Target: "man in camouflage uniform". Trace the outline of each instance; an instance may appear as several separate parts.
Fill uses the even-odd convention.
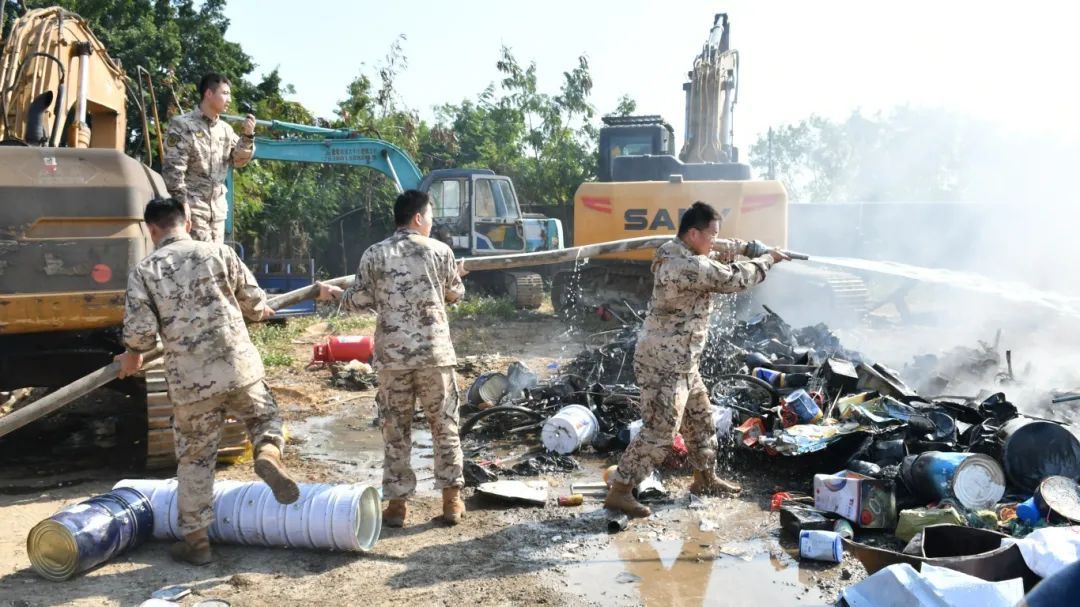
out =
[[[170,195],[186,205],[192,223],[191,236],[197,240],[220,243],[224,242],[226,217],[228,212],[225,181],[229,167],[241,168],[250,161],[254,153],[254,139],[255,117],[248,114],[243,125],[243,135],[238,137],[232,127],[218,117],[227,110],[231,99],[231,85],[224,76],[212,73],[203,77],[197,89],[201,100],[197,109],[172,119],[166,137],[166,150],[162,170],[162,175]]]
[[[126,351],[115,358],[121,364],[120,377],[134,374],[141,369],[143,354],[154,349],[160,334],[170,400],[173,405],[173,430],[176,437],[179,523],[185,539],[172,548],[174,558],[201,565],[212,561],[207,530],[213,521],[212,488],[217,452],[226,413],[244,422],[256,451],[255,471],[271,488],[279,503],[294,503],[299,497],[298,487],[280,463],[284,442],[278,408],[265,381],[262,360],[250,339],[244,320],[260,321],[272,315],[264,292],[230,247],[191,239],[182,203],[173,199],[155,199],[146,206],[144,218],[157,249],[131,270],[126,294],[123,339]]]
[[[738,492],[738,485],[721,480],[715,472],[717,442],[707,390],[702,381],[698,367],[707,332],[714,294],[744,291],[761,282],[773,264],[786,257],[777,249],[750,261],[734,262],[736,255],[746,252],[746,242],[716,239],[722,219],[712,206],[697,201],[681,218],[678,237],[658,248],[653,259],[654,288],[647,316],[638,337],[634,365],[637,382],[641,389],[642,429],[625,451],[611,479],[612,485],[604,506],[635,516],[648,516],[651,510],[636,501],[631,492],[669,453],[675,434],[681,429],[689,451],[689,460],[695,471],[691,493]]]
[[[446,304],[458,301],[464,294],[463,269],[447,245],[429,237],[432,226],[432,209],[428,195],[411,189],[398,196],[394,209],[397,229],[393,235],[369,248],[362,256],[354,284],[344,292],[335,286],[321,285],[321,298],[341,297],[345,310],[374,310],[377,314],[374,361],[379,379],[378,404],[384,440],[383,497],[390,500],[382,521],[389,526],[403,527],[407,513],[406,499],[415,492],[416,478],[410,464],[412,420],[417,399],[425,414],[433,437],[435,485],[443,491],[443,521],[456,525],[465,511],[459,492],[464,483],[459,433],[459,396],[454,373],[457,358],[450,338]]]

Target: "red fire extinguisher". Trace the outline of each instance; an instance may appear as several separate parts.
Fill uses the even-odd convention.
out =
[[[331,336],[325,344],[315,344],[313,352],[313,362],[329,363],[356,360],[365,363],[370,363],[372,357],[374,344],[373,338],[369,336]]]

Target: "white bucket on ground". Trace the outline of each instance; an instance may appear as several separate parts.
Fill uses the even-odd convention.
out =
[[[213,495],[214,521],[209,530],[210,539],[215,542],[252,545],[349,551],[367,551],[378,541],[382,524],[379,493],[374,487],[357,485],[300,484],[300,496],[296,503],[285,505],[276,502],[269,486],[262,482],[247,482],[223,480],[214,482]],[[149,498],[154,515],[153,534],[154,539],[183,539],[178,523],[177,480],[127,479],[117,483],[114,487],[131,487]]]
[[[542,441],[546,449],[564,455],[572,453],[584,445],[591,443],[598,431],[598,421],[592,412],[586,407],[579,405],[569,405],[559,410],[555,415],[547,420],[542,428],[541,435]]]

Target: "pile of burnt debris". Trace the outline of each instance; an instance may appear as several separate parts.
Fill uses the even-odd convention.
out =
[[[880,545],[886,532],[905,542],[927,525],[946,523],[1021,536],[1038,527],[1080,520],[1080,442],[1068,423],[1021,414],[1002,390],[1015,383],[1010,352],[1000,353],[998,340],[971,348],[958,348],[941,356],[919,356],[899,372],[845,349],[835,335],[823,324],[795,330],[769,309],[746,321],[729,321],[711,331],[700,368],[710,394],[718,438],[735,451],[756,452],[758,457],[814,461],[804,481],[774,500],[785,528],[793,532],[830,528],[840,520]],[[641,427],[633,365],[637,326],[628,326],[594,336],[594,342],[545,383],[519,362],[505,372],[482,374],[468,391],[461,434],[476,446],[508,439],[520,445],[524,436],[539,438],[541,443],[511,466],[483,456],[470,465],[472,481],[574,469],[571,453],[589,449],[603,454],[623,450]],[[985,381],[995,389],[968,396],[947,395],[950,386],[970,385],[970,380]],[[1080,398],[1068,392],[1047,396],[1060,404]],[[683,448],[678,435],[672,451]]]

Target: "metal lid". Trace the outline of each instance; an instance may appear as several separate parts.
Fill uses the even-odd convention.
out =
[[[1064,476],[1052,476],[1047,478],[1038,486],[1037,499],[1042,501],[1050,510],[1071,521],[1080,523],[1080,485],[1072,479]]]
[[[52,519],[47,519],[40,522],[32,528],[27,539],[27,552],[33,568],[39,575],[51,581],[63,581],[74,575],[78,564],[78,548],[74,535],[66,526]]]
[[[1006,480],[1004,472],[995,459],[983,454],[971,454],[962,461],[956,468],[952,481],[952,493],[965,508],[977,510],[992,508],[1004,496]]]

